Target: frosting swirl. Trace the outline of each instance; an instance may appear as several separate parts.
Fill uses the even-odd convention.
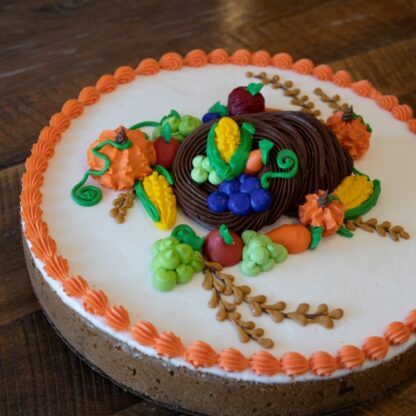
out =
[[[275,146],[271,152],[270,163],[258,173],[261,174],[270,171],[279,171],[276,159],[277,154],[281,149],[289,148],[295,152],[299,160],[299,169],[297,175],[291,179],[280,178],[272,180],[269,190],[272,196],[272,204],[269,209],[261,213],[252,213],[246,216],[235,215],[230,212],[220,213],[212,213],[207,206],[207,196],[217,188],[208,183],[199,186],[191,180],[192,161],[195,156],[205,153],[207,136],[212,123],[206,123],[194,131],[180,147],[175,159],[172,170],[175,177],[175,183],[174,188],[178,203],[186,215],[197,222],[209,228],[218,228],[223,224],[238,233],[246,229],[258,230],[267,225],[275,223],[280,216],[285,213],[294,213],[303,201],[306,194],[314,192],[318,189],[328,189],[331,193],[346,176],[350,175],[352,168],[352,161],[348,154],[343,150],[335,136],[314,117],[300,112],[267,112],[233,117],[240,126],[243,122],[249,122],[255,127],[256,131],[253,138],[255,148],[261,139],[269,139]]]

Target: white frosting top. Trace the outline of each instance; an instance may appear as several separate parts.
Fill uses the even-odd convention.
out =
[[[173,108],[181,114],[189,114],[201,117],[214,102],[226,102],[228,94],[234,87],[251,83],[245,75],[246,71],[260,72],[265,70],[270,75],[279,74],[283,80],[290,80],[320,108],[325,119],[332,110],[312,92],[319,86],[329,95],[340,94],[342,102],[353,104],[355,112],[362,115],[373,128],[370,149],[363,159],[355,164],[358,169],[381,181],[382,191],[378,204],[367,216],[401,225],[411,234],[411,240],[398,242],[358,230],[352,240],[336,235],[323,240],[317,249],[292,256],[272,270],[255,277],[244,277],[236,266],[227,270],[236,277],[237,283],[250,285],[253,294],[265,294],[270,302],[284,300],[291,311],[301,302],[309,303],[312,309],[325,302],[331,308],[343,308],[345,315],[330,331],[318,325],[301,326],[289,320],[276,324],[267,315],[255,318],[257,325],[265,330],[265,336],[274,340],[275,345],[271,352],[279,356],[288,351],[296,351],[308,357],[313,351],[324,350],[335,355],[342,345],[349,344],[360,346],[369,335],[382,336],[385,326],[392,321],[403,321],[408,312],[416,307],[416,224],[414,220],[416,209],[416,193],[412,191],[416,174],[416,140],[406,125],[378,107],[372,100],[358,96],[350,90],[289,71],[266,68],[209,65],[198,69],[186,68],[175,72],[163,71],[151,77],[139,76],[128,85],[120,85],[112,94],[102,95],[98,103],[86,108],[82,116],[72,121],[59,144],[45,174],[42,209],[50,234],[57,242],[58,252],[69,260],[71,274],[84,276],[92,287],[102,289],[109,297],[111,305],[121,304],[129,311],[132,321],[143,320],[152,322],[159,331],[172,331],[181,338],[185,345],[197,340],[208,342],[217,351],[233,346],[248,356],[261,348],[255,342],[241,343],[232,324],[215,320],[216,310],[207,307],[211,292],[201,289],[203,274],[196,274],[190,284],[178,285],[172,292],[160,293],[152,287],[150,278],[151,246],[153,242],[169,235],[155,227],[138,201],[128,213],[124,224],[118,224],[108,215],[116,192],[103,190],[104,197],[99,205],[87,208],[79,206],[71,199],[70,191],[87,169],[86,150],[104,129],[116,129],[119,125],[130,126],[142,120],[158,120]],[[151,355],[153,350],[141,347],[127,334],[114,332],[99,319],[85,312],[77,300],[68,297],[41,268],[42,273],[64,301],[101,329]],[[281,92],[266,85],[262,91],[268,107],[297,110]],[[267,382],[291,380],[282,374],[269,378],[259,377],[249,372],[233,374],[215,368],[206,370],[229,377],[260,380]],[[177,223],[189,223],[201,236],[208,232],[179,213]],[[415,335],[405,346],[391,348],[387,358],[403,351],[415,342]],[[244,320],[254,319],[244,304],[240,309]],[[317,377],[310,373],[302,379]],[[171,362],[183,364],[182,358]],[[279,223],[291,221],[283,217]],[[367,362],[363,368],[375,364]]]

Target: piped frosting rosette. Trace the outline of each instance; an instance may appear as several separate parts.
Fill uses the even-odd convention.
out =
[[[260,179],[266,172],[285,172],[278,160],[279,152],[288,149],[296,155],[298,162],[297,173],[291,178],[280,177],[269,179],[269,191],[272,197],[272,203],[266,211],[258,213],[253,212],[243,216],[227,212],[218,213],[210,211],[207,205],[207,196],[218,189],[210,183],[197,184],[191,179],[192,161],[196,156],[206,154],[208,136],[213,122],[206,123],[194,131],[181,146],[176,156],[172,169],[175,179],[174,189],[178,202],[186,216],[208,228],[219,228],[222,224],[239,233],[247,229],[258,230],[267,225],[275,223],[281,215],[295,213],[307,194],[323,189],[332,192],[346,176],[351,174],[353,165],[351,157],[343,149],[332,132],[311,115],[293,111],[280,111],[278,112],[266,112],[232,117],[241,128],[244,122],[251,124],[255,130],[252,137],[252,149],[258,149],[260,140],[268,140],[274,145],[270,152],[269,162],[256,174]]]

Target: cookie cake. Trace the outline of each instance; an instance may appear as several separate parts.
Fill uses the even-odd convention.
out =
[[[175,409],[210,415],[310,415],[344,408],[374,398],[416,372],[416,247],[415,230],[416,124],[411,108],[376,90],[368,80],[353,81],[346,70],[333,71],[328,65],[316,65],[309,59],[294,60],[289,54],[242,50],[229,54],[221,48],[208,53],[198,49],[183,56],[173,52],[142,60],[135,69],[125,65],[99,78],[96,84],[82,89],[77,98],[69,99],[42,130],[28,160],[22,180],[21,208],[24,249],[33,287],[48,318],[70,346],[95,367],[123,387]]]

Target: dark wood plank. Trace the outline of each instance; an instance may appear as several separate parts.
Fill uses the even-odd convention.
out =
[[[20,232],[19,198],[20,190],[20,178],[23,172],[23,165],[19,164],[0,171],[0,187],[1,191],[0,198],[0,263],[1,267],[0,274],[0,325],[7,323],[19,318],[39,309],[39,305],[34,295],[26,269],[22,248]]]
[[[51,327],[40,310],[22,319],[7,325],[0,326],[0,377],[2,381],[0,389],[0,414],[12,416],[17,415],[72,415],[77,416],[104,415],[111,415],[138,402],[138,398],[126,392],[95,372],[72,352],[61,340]]]
[[[298,58],[308,56],[320,63],[336,61],[411,38],[416,35],[414,3],[405,0],[389,1],[368,0],[364,5],[358,0],[341,1],[336,0],[295,2],[288,0],[271,3],[266,0],[223,3],[215,0],[206,5],[196,0],[184,0],[179,3],[150,0],[144,0],[139,3],[119,0],[83,1],[3,0],[0,7],[4,30],[0,43],[2,54],[0,70],[0,88],[2,95],[0,130],[8,133],[0,138],[0,167],[23,161],[40,128],[47,122],[49,116],[60,109],[65,99],[76,96],[82,87],[95,82],[98,76],[122,64],[136,65],[139,59],[149,56],[157,57],[171,49],[184,53],[193,48],[201,47],[207,50],[222,46],[231,51],[241,47],[253,49],[263,48],[275,52],[285,49]],[[365,78],[372,74],[364,71]]]

